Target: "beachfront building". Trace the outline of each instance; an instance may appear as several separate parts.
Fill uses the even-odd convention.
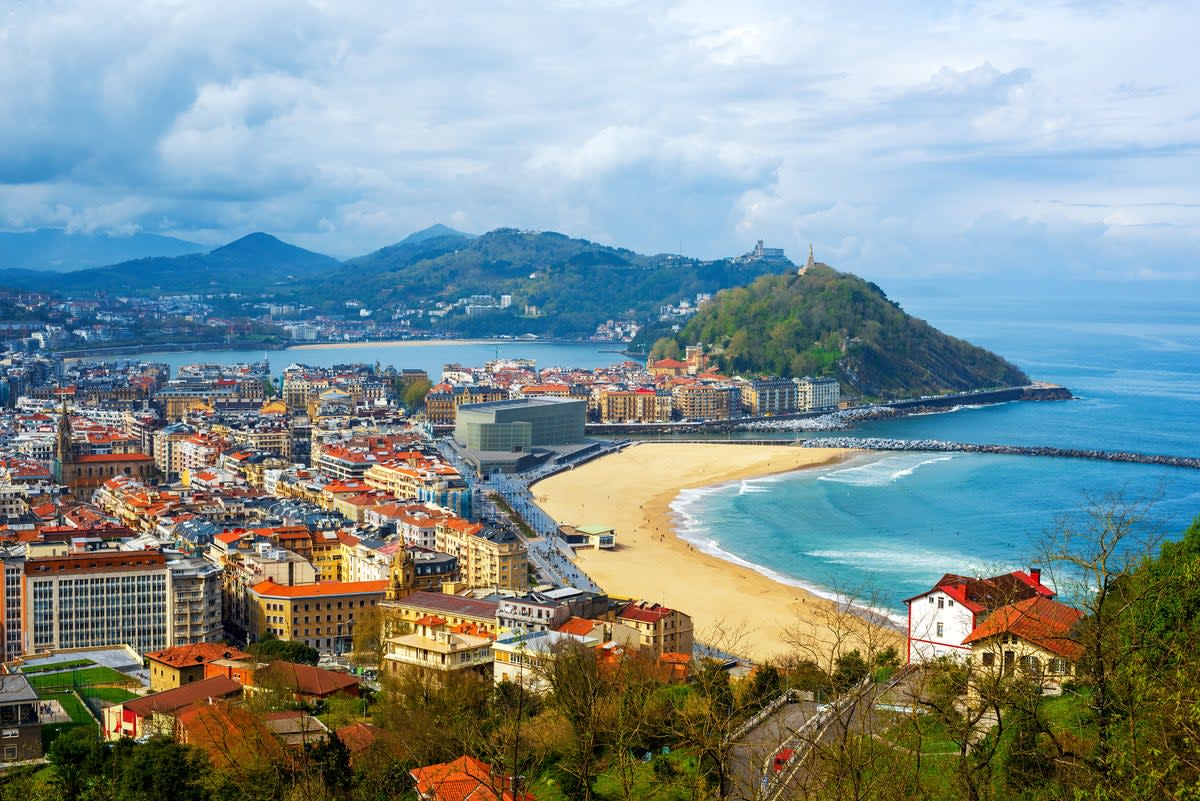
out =
[[[649,388],[640,388],[629,390],[603,390],[599,392],[598,405],[599,419],[601,423],[666,423],[671,421],[673,413],[673,400],[670,393]]]
[[[840,386],[835,378],[827,377],[806,377],[795,379],[798,392],[797,407],[804,411],[837,411],[840,399]]]
[[[981,673],[978,680],[983,681],[1015,670],[1040,684],[1044,693],[1059,693],[1063,682],[1070,679],[1074,672],[1074,666],[1083,655],[1084,649],[1076,637],[1077,629],[1084,616],[1081,611],[1042,595],[1037,595],[996,609],[965,638],[963,644],[970,648],[970,660]]]
[[[756,416],[789,414],[799,410],[799,388],[794,380],[783,378],[761,378],[744,382],[740,387],[742,406],[747,413]]]
[[[905,600],[908,610],[907,659],[908,663],[929,661],[942,657],[965,659],[972,647],[965,642],[980,622],[993,611],[1005,605],[1035,597],[1053,598],[1055,592],[1042,584],[1040,570],[1032,567],[1028,572],[1016,571],[987,578],[973,578],[952,574],[945,574],[931,590]]]
[[[693,622],[689,616],[679,611],[654,603],[640,600],[629,603],[615,614],[617,622],[636,630],[639,638],[637,646],[644,652],[659,658],[665,653],[691,654],[694,646]]]
[[[721,384],[703,383],[693,383],[676,386],[673,392],[675,410],[685,420],[728,420],[740,405],[740,394],[735,387]]]

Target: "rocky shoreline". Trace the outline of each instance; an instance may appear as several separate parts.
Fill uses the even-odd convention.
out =
[[[840,437],[822,437],[808,440],[802,443],[802,447],[823,448],[859,448],[869,450],[886,451],[957,452],[1086,459],[1200,469],[1200,458],[1097,450],[1055,448],[1051,447],[964,443],[928,439],[922,440]]]

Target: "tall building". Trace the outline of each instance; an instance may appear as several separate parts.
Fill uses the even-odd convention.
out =
[[[757,379],[749,381],[741,387],[742,404],[748,413],[758,416],[785,414],[797,412],[799,405],[799,388],[792,379],[775,378],[773,379]]]
[[[167,563],[171,574],[171,588],[173,605],[171,645],[176,646],[217,641],[223,638],[222,605],[222,570],[204,558],[171,558]]]
[[[812,377],[806,376],[795,380],[798,391],[798,406],[805,411],[832,411],[838,408],[840,397],[840,387],[836,379],[829,377]]]
[[[24,564],[23,652],[94,647],[124,643],[141,653],[163,649],[171,643],[173,599],[170,584],[170,569],[163,553],[148,551],[115,551],[27,559]]]

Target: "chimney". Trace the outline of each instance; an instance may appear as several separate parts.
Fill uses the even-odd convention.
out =
[[[1029,569],[1029,573],[1031,577],[1034,581],[1036,585],[1041,586],[1041,572],[1040,568],[1030,567]]]

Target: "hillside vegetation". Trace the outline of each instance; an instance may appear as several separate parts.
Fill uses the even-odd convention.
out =
[[[1025,384],[1029,379],[1019,368],[987,350],[943,333],[924,322],[908,315],[875,284],[818,263],[803,275],[765,275],[746,286],[722,291],[677,334],[655,342],[654,355],[671,355],[687,344],[704,343],[712,349],[722,370],[730,374],[786,376],[820,375],[836,377],[846,391],[869,398],[891,398]]]

